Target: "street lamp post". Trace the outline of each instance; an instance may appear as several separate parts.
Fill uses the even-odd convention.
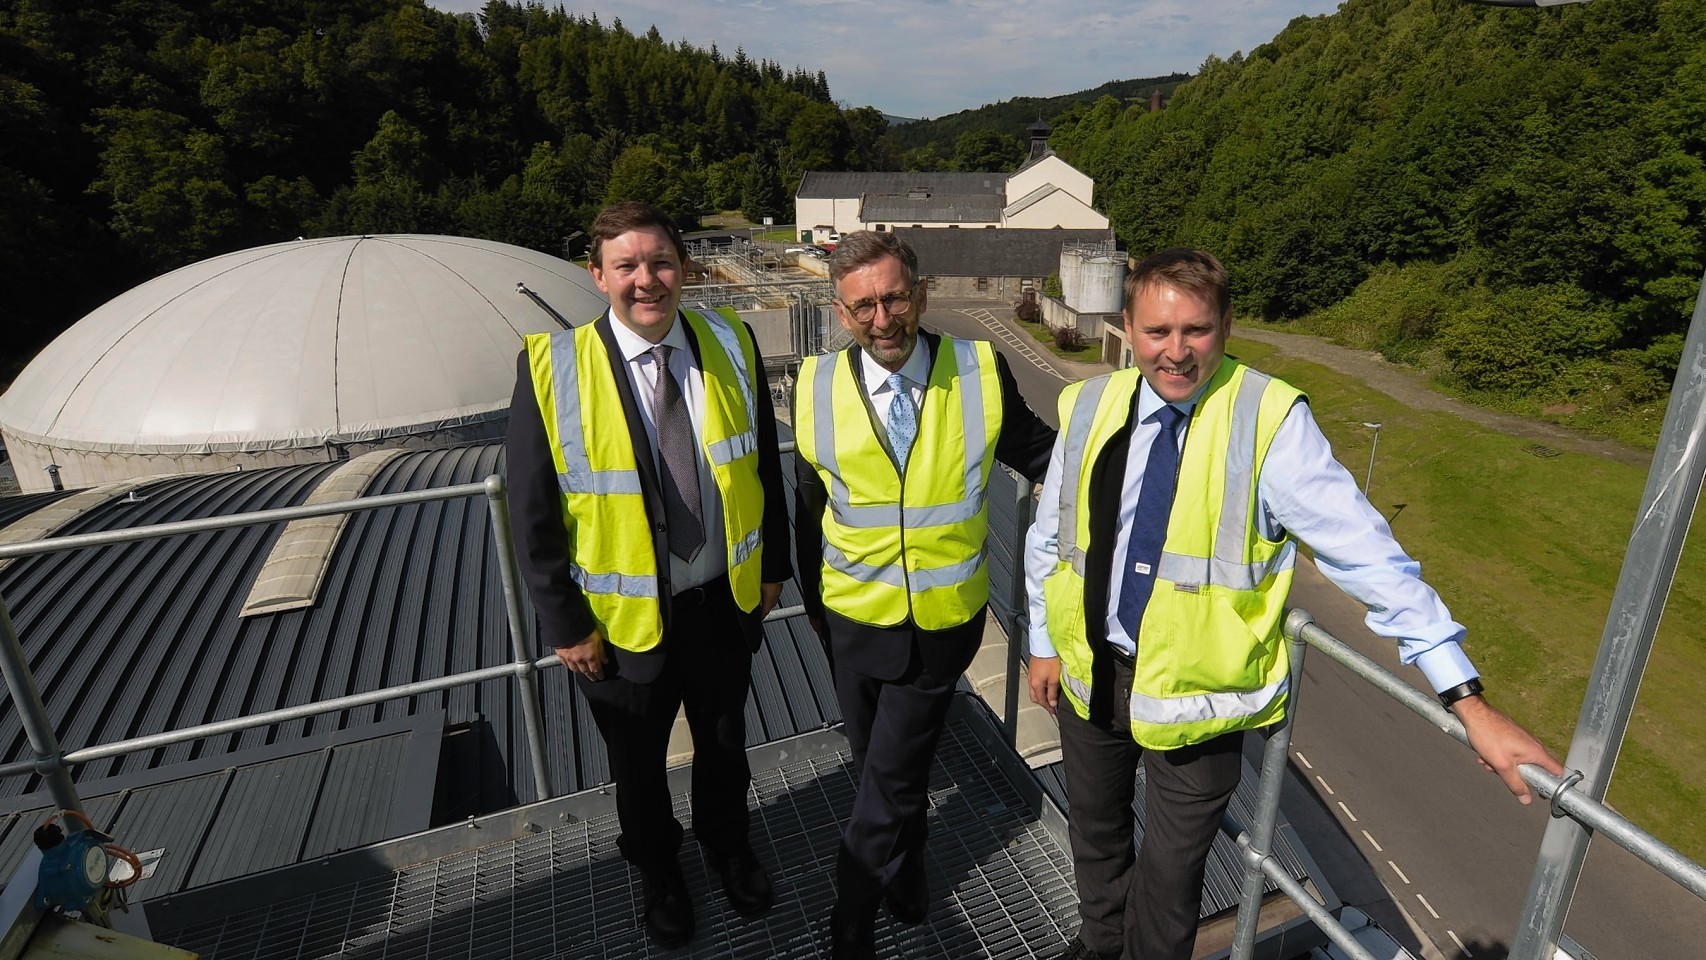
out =
[[[1364,491],[1366,497],[1371,489],[1372,473],[1374,466],[1380,432],[1382,426],[1382,422],[1364,422],[1363,426],[1374,431],[1369,462],[1365,478]]]

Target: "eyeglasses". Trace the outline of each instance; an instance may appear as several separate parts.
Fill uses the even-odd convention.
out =
[[[911,310],[913,290],[909,290],[888,294],[878,298],[865,299],[851,303],[837,300],[841,305],[857,322],[868,323],[875,319],[877,307],[879,303],[890,317],[903,317]]]

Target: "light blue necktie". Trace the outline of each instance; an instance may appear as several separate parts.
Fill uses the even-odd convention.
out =
[[[917,433],[916,412],[905,380],[898,372],[889,376],[888,383],[895,396],[888,411],[887,428],[890,442],[901,471],[905,471],[911,447]]]

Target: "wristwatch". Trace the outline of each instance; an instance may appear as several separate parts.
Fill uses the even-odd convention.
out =
[[[1484,689],[1479,677],[1475,677],[1463,683],[1443,691],[1437,695],[1442,705],[1449,709],[1456,702],[1471,696],[1480,695]]]

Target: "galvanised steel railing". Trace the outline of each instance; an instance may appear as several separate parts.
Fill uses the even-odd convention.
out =
[[[538,702],[537,671],[562,665],[555,656],[534,657],[527,631],[514,544],[510,532],[506,485],[501,475],[490,475],[483,482],[161,524],[0,546],[0,560],[165,537],[483,495],[487,498],[514,656],[513,662],[400,685],[101,744],[64,752],[4,604],[0,599],[0,666],[34,758],[0,765],[0,777],[41,774],[58,808],[84,812],[69,771],[70,766],[103,758],[325,714],[509,676],[518,686],[537,801],[553,797]],[[773,609],[766,618],[767,622],[804,614],[803,605]],[[794,450],[792,441],[779,444],[782,453]]]

